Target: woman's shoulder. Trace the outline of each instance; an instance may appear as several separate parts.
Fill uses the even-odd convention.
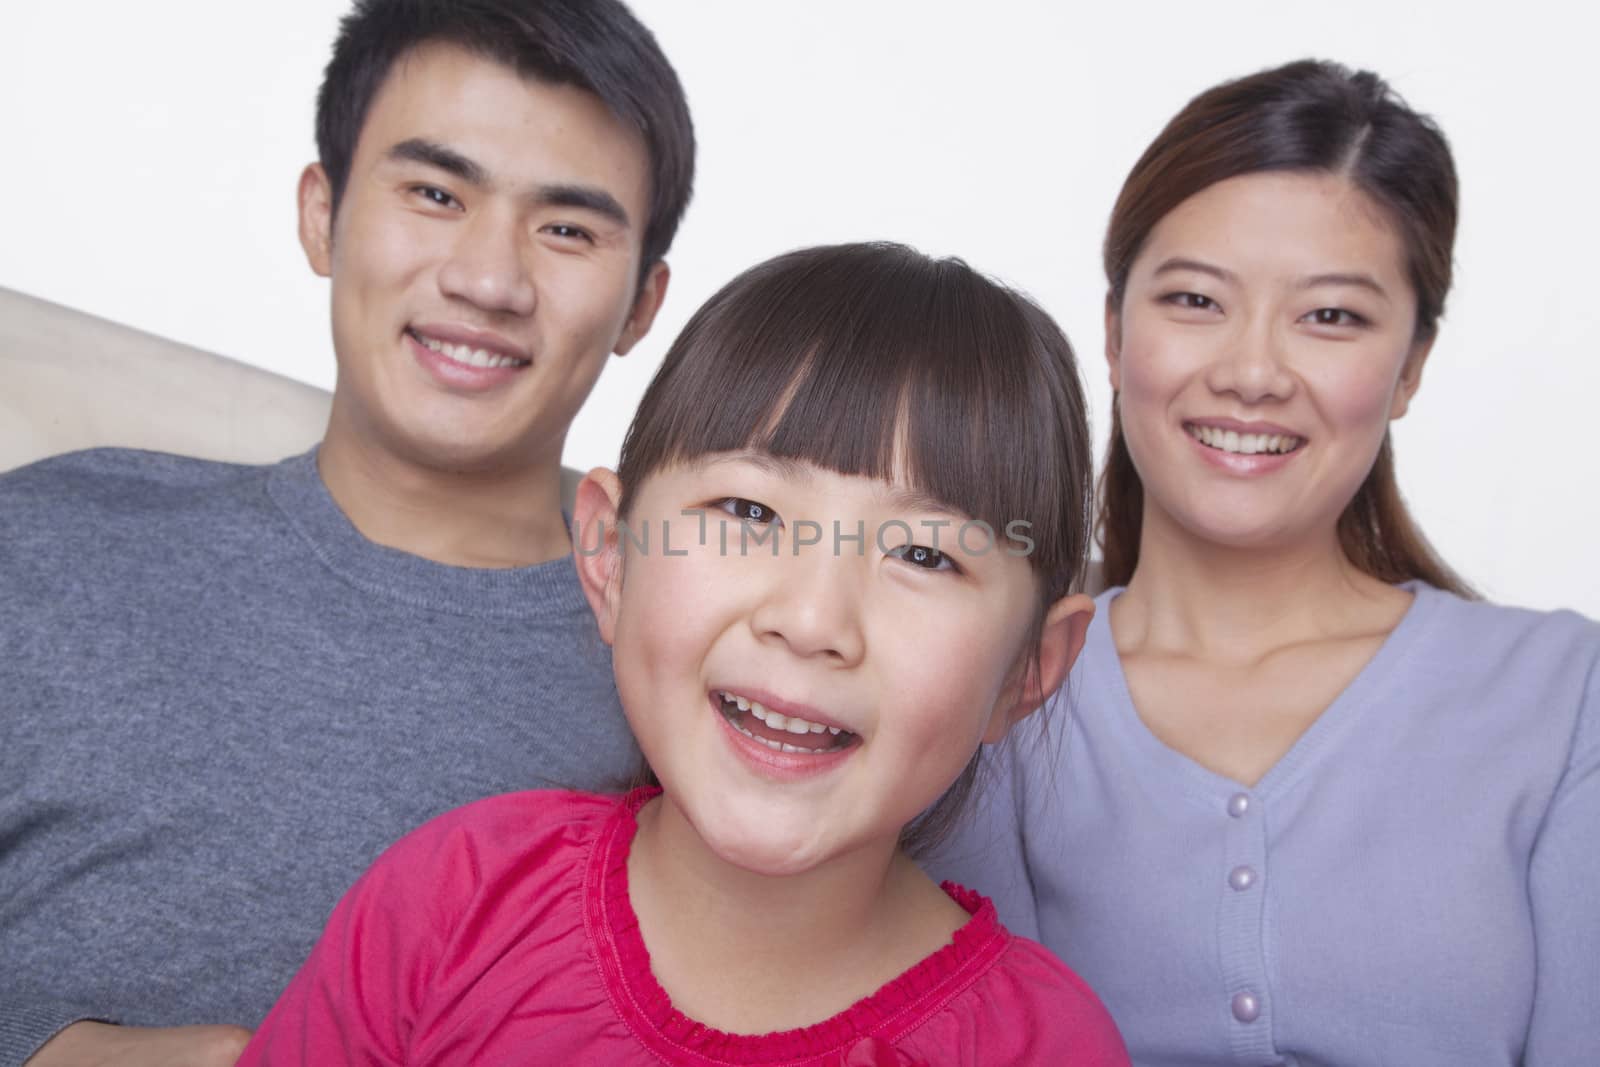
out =
[[[1417,582],[1409,587],[1417,598],[1413,612],[1420,616],[1418,630],[1423,648],[1454,662],[1458,670],[1469,671],[1492,666],[1497,672],[1510,669],[1548,676],[1552,673],[1589,675],[1600,661],[1600,623],[1571,610],[1536,610],[1465,597]]]

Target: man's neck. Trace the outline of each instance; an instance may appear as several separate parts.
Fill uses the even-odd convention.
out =
[[[330,431],[317,454],[319,472],[335,503],[367,540],[446,565],[479,568],[531,567],[569,554],[570,542],[561,510],[560,467],[557,459],[510,469],[454,471],[436,469],[408,461],[389,452]]]

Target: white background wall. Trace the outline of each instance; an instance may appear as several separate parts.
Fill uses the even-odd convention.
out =
[[[613,462],[629,415],[671,338],[699,302],[737,270],[790,246],[883,237],[954,255],[1029,291],[1063,322],[1083,358],[1102,438],[1109,396],[1101,359],[1099,240],[1116,188],[1144,145],[1185,99],[1224,78],[1311,54],[1377,70],[1441,123],[1453,142],[1465,192],[1456,288],[1418,400],[1396,431],[1403,488],[1442,554],[1495,599],[1543,607],[1571,606],[1600,617],[1600,569],[1590,560],[1600,513],[1595,397],[1600,394],[1600,228],[1595,213],[1594,62],[1589,33],[1555,0],[1475,8],[1444,0],[1294,5],[1279,2],[1078,4],[1050,0],[634,0],[685,80],[701,142],[697,193],[671,259],[675,280],[656,330],[627,360],[615,361],[572,432],[566,462],[577,467]],[[305,268],[294,234],[294,184],[313,155],[313,96],[345,0],[171,0],[52,3],[0,0],[6,61],[0,65],[0,283],[328,387],[333,379],[324,283]]]

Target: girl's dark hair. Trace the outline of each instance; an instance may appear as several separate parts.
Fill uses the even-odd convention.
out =
[[[1401,238],[1417,306],[1414,339],[1422,343],[1433,339],[1451,282],[1453,245],[1458,213],[1457,179],[1449,147],[1440,129],[1427,117],[1409,108],[1378,75],[1323,61],[1303,60],[1215,86],[1191,100],[1164,128],[1133,167],[1113,208],[1103,249],[1110,310],[1120,313],[1130,268],[1158,222],[1189,197],[1224,179],[1268,170],[1340,174],[1378,206]],[[1337,522],[1340,545],[1351,563],[1389,584],[1414,578],[1471,597],[1472,591],[1435,553],[1407,511],[1397,484],[1390,438],[1386,435],[1373,467]],[[1107,585],[1126,585],[1138,564],[1144,490],[1122,435],[1120,416],[1114,403],[1110,443],[1101,478],[1097,536],[1104,556],[1104,578]]]
[[[641,276],[668,252],[692,192],[696,140],[681,83],[650,31],[618,0],[359,0],[343,21],[317,98],[316,135],[320,161],[329,178],[335,211],[344,192],[359,136],[375,95],[397,61],[420,46],[435,42],[455,44],[506,66],[526,78],[583,89],[596,95],[614,116],[639,131],[647,147],[651,177],[650,208],[642,239]]]
[[[959,259],[932,259],[902,245],[871,243],[812,248],[781,255],[739,275],[699,309],[670,348],[625,437],[619,470],[622,515],[650,473],[711,454],[749,449],[847,474],[907,482],[1002,535],[1010,523],[1025,520],[1029,559],[1040,589],[1032,640],[1035,649],[1047,605],[1082,584],[1091,532],[1092,452],[1081,385],[1070,344],[1052,320],[1026,297],[977,273]],[[908,849],[921,851],[937,841],[958,818],[978,773],[976,754],[956,783],[901,838]]]

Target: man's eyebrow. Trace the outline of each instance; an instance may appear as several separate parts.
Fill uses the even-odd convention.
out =
[[[489,185],[489,174],[484,167],[458,152],[442,144],[418,138],[413,138],[398,143],[390,148],[387,155],[391,160],[416,162],[447,172],[475,186]]]
[[[604,189],[592,186],[573,184],[547,184],[536,187],[534,198],[543,205],[574,208],[595,213],[626,229],[631,225],[627,211],[617,199]]]
[[[449,173],[475,186],[484,187],[493,184],[489,172],[482,165],[451,148],[439,143],[419,138],[411,138],[394,145],[388,152],[389,159],[420,163]],[[595,186],[572,183],[552,183],[535,186],[530,197],[541,205],[572,208],[593,212],[625,229],[630,227],[631,221],[625,208],[610,192]]]

